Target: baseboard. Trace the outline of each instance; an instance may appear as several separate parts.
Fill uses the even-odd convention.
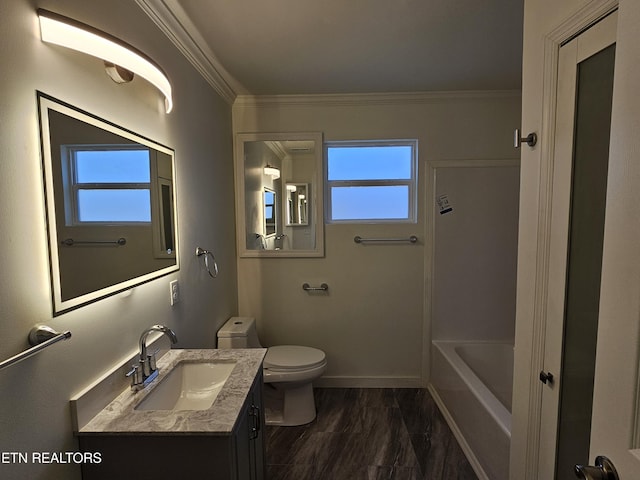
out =
[[[423,388],[425,385],[420,377],[358,377],[336,376],[324,376],[313,382],[314,387],[329,388]]]
[[[427,387],[432,397],[459,444],[463,452],[477,476],[479,480],[490,480],[480,463],[467,442],[461,432],[433,385],[429,384]]]

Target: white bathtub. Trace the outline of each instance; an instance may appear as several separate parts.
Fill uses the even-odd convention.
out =
[[[511,421],[511,400],[513,380],[513,345],[502,343],[481,343],[434,341],[433,345],[430,389],[442,412],[461,441],[462,446],[481,479],[500,480],[508,480]]]

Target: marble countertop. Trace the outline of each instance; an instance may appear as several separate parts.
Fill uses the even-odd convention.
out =
[[[256,376],[260,372],[266,349],[171,349],[157,361],[160,376],[142,390],[134,393],[129,387],[104,408],[78,431],[77,435],[224,435],[231,433]],[[182,361],[209,361],[212,360],[235,361],[236,365],[212,406],[207,410],[161,410],[151,411],[135,410],[136,406],[162,381],[175,365]]]

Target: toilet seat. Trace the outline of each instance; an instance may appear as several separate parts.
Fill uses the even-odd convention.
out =
[[[287,372],[312,369],[322,366],[326,363],[325,353],[321,350],[312,347],[289,345],[282,345],[268,348],[263,365],[265,370],[276,372]]]

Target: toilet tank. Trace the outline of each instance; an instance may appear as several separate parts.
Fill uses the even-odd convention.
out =
[[[218,340],[218,349],[247,348],[261,348],[257,334],[255,319],[251,317],[231,317],[220,329],[217,334]]]

